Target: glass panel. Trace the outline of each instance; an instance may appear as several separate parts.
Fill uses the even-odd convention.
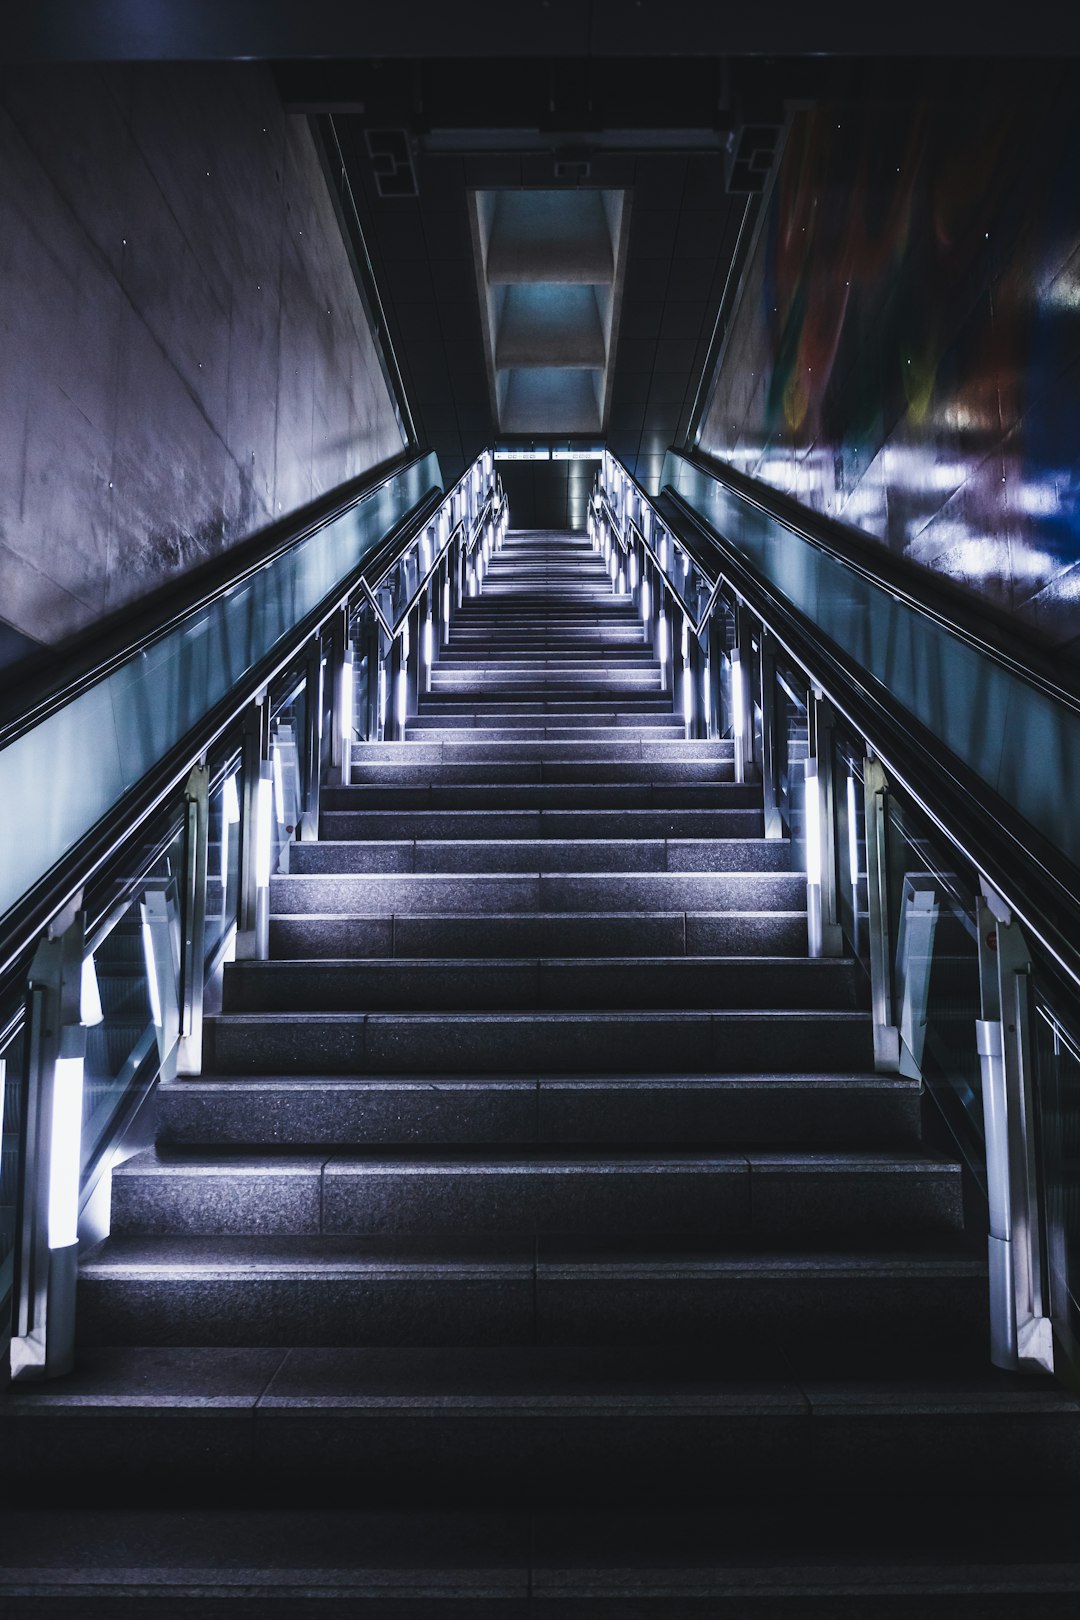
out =
[[[784,835],[792,840],[792,861],[796,869],[806,871],[805,828],[805,766],[809,753],[808,703],[799,694],[798,677],[778,670],[776,684],[776,748],[775,771],[777,799]]]
[[[1045,1160],[1045,1196],[1051,1307],[1055,1327],[1065,1340],[1074,1364],[1080,1363],[1080,1044],[1064,1029],[1049,1007],[1046,989],[1036,975],[1033,1032],[1036,1056],[1039,1122]]]
[[[178,1005],[180,948],[179,896],[182,891],[186,832],[181,829],[154,863],[127,904],[92,951],[102,1017],[88,1028],[83,1099],[82,1170],[84,1175],[109,1137],[114,1120],[135,1092],[144,1090],[173,1056],[179,1028]]]
[[[204,965],[210,967],[236,923],[239,888],[240,824],[239,769],[235,764],[209,797],[209,815],[206,903],[204,939]]]
[[[276,711],[271,724],[271,760],[273,779],[272,855],[271,872],[278,873],[288,872],[288,846],[296,836],[303,800],[303,791],[300,744],[303,737],[306,705],[305,686],[302,682]]]
[[[835,824],[837,887],[839,921],[845,940],[868,974],[870,969],[864,779],[861,752],[853,750],[840,733],[834,733],[834,773],[836,816]]]
[[[20,1149],[22,1141],[24,1089],[24,1037],[20,1019],[0,1043],[0,1352],[5,1350],[11,1336],[17,1235],[17,1211]]]
[[[0,800],[5,806],[5,836],[0,848],[0,914],[10,908],[160,760],[311,610],[317,606],[426,492],[438,483],[438,463],[433,455],[415,462],[363,497],[352,509],[321,528],[143,651],[0,751]],[[85,738],[94,737],[92,768],[88,766]]]
[[[978,952],[977,897],[972,875],[963,870],[923,819],[887,795],[887,886],[895,1019],[901,1035],[901,1073],[921,1078],[949,1121],[980,1180],[985,1184],[983,1111],[980,1064],[976,1044],[976,1023],[981,1015]]]
[[[661,483],[672,487],[758,571],[974,771],[1074,862],[1080,865],[1080,820],[1073,811],[1080,798],[1080,712],[1068,707],[836,559],[678,455],[668,453]]]

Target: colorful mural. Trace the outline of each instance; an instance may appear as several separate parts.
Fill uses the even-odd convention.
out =
[[[699,439],[701,448],[977,591],[1061,647],[1080,640],[1080,187],[1080,117],[1059,97],[1039,107],[1000,95],[1000,82],[975,96],[929,98],[908,107],[871,100],[856,106],[821,106],[794,118]]]

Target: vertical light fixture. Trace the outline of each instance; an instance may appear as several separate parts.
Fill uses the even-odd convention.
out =
[[[856,785],[854,773],[849,770],[846,786],[847,812],[848,856],[849,875],[853,896],[853,908],[857,913],[857,891],[859,872]]]

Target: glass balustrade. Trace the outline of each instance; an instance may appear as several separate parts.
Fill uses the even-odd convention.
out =
[[[366,555],[438,481],[437,461],[428,455],[367,493],[354,505],[120,664],[117,668],[0,748],[0,799],[4,804],[4,837],[0,845],[0,915],[9,910],[189,734],[220,701],[354,571]],[[87,757],[87,739],[93,739],[92,760]]]

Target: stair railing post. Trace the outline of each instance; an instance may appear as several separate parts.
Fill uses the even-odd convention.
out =
[[[649,649],[655,649],[656,641],[656,620],[654,611],[657,589],[657,579],[655,567],[649,553],[644,551],[642,561],[642,574],[639,609],[642,623],[645,643]]]
[[[436,573],[423,593],[420,620],[420,677],[419,690],[426,694],[430,693],[432,685],[432,671],[438,644],[434,620],[438,587],[438,573]]]
[[[272,859],[273,787],[268,693],[264,689],[245,711],[241,763],[239,882],[236,941],[236,959],[266,960],[269,953],[269,889]]]
[[[819,690],[811,690],[808,695],[808,755],[804,765],[805,783],[805,830],[807,861],[807,894],[809,955],[838,958],[844,951],[843,935],[839,919],[836,820],[833,762],[834,715],[831,706]]]
[[[362,695],[361,728],[364,740],[373,741],[378,740],[379,724],[379,695],[381,632],[376,616],[369,607],[364,612],[361,635],[363,640],[366,674]]]
[[[734,778],[737,783],[744,783],[752,779],[753,722],[753,665],[752,648],[753,620],[750,610],[741,602],[736,609],[736,644],[731,653],[732,724],[734,743]]]
[[[409,641],[406,668],[405,721],[417,712],[418,697],[421,687],[422,635],[426,617],[425,607],[427,595],[426,588],[420,594],[409,614]]]
[[[305,655],[305,692],[304,713],[305,717],[302,764],[302,777],[304,797],[298,832],[301,841],[313,841],[319,838],[322,743],[324,701],[322,637],[316,633],[308,644]]]
[[[712,739],[722,739],[726,726],[726,718],[722,713],[722,696],[721,673],[723,660],[728,656],[722,642],[720,617],[718,608],[714,606],[706,628],[707,643],[708,721],[707,736]]]
[[[439,567],[439,632],[438,643],[440,649],[446,645],[449,638],[451,622],[451,579],[456,545],[456,541],[451,541],[449,548],[444,554]]]
[[[205,761],[192,768],[185,786],[186,822],[184,886],[180,906],[181,933],[180,1028],[177,1056],[177,1073],[187,1075],[200,1074],[202,1069],[203,1013],[205,982],[204,946],[209,845],[209,771]]]
[[[896,1072],[899,1062],[899,1032],[895,1014],[892,972],[887,863],[888,781],[883,767],[878,759],[868,756],[864,762],[864,807],[867,865],[868,921],[873,1042],[875,1069],[881,1072]]]
[[[688,723],[688,736],[696,740],[702,740],[706,735],[707,696],[706,691],[706,656],[704,647],[692,624],[687,621],[688,659],[688,670],[691,712]]]
[[[389,652],[387,680],[387,715],[388,725],[384,723],[384,733],[389,730],[389,740],[399,742],[403,740],[407,685],[407,678],[409,621],[407,617],[398,634],[393,637]]]
[[[761,625],[758,636],[758,673],[759,677],[758,698],[761,716],[761,778],[763,794],[764,834],[767,839],[783,838],[784,830],[780,811],[776,771],[776,695],[777,691],[775,646],[771,634]]]
[[[1007,1371],[1054,1372],[1054,1344],[1043,1263],[1042,1220],[1035,1135],[1034,1058],[1031,1028],[1031,955],[1012,910],[984,880],[978,904],[980,1012],[976,1033],[981,1068],[989,1213],[988,1243],[991,1361]]]
[[[85,958],[85,919],[81,894],[53,921],[37,950],[28,975],[27,1015],[28,1073],[22,1241],[16,1340],[12,1344],[12,1371],[19,1376],[53,1378],[70,1372],[74,1363],[83,1101],[87,1028],[102,1019],[92,958]]]
[[[673,647],[674,633],[669,611],[667,586],[661,574],[658,578],[655,611],[656,633],[655,643],[660,666],[661,690],[665,695],[671,694],[674,702],[676,695],[673,690],[674,653]]]

